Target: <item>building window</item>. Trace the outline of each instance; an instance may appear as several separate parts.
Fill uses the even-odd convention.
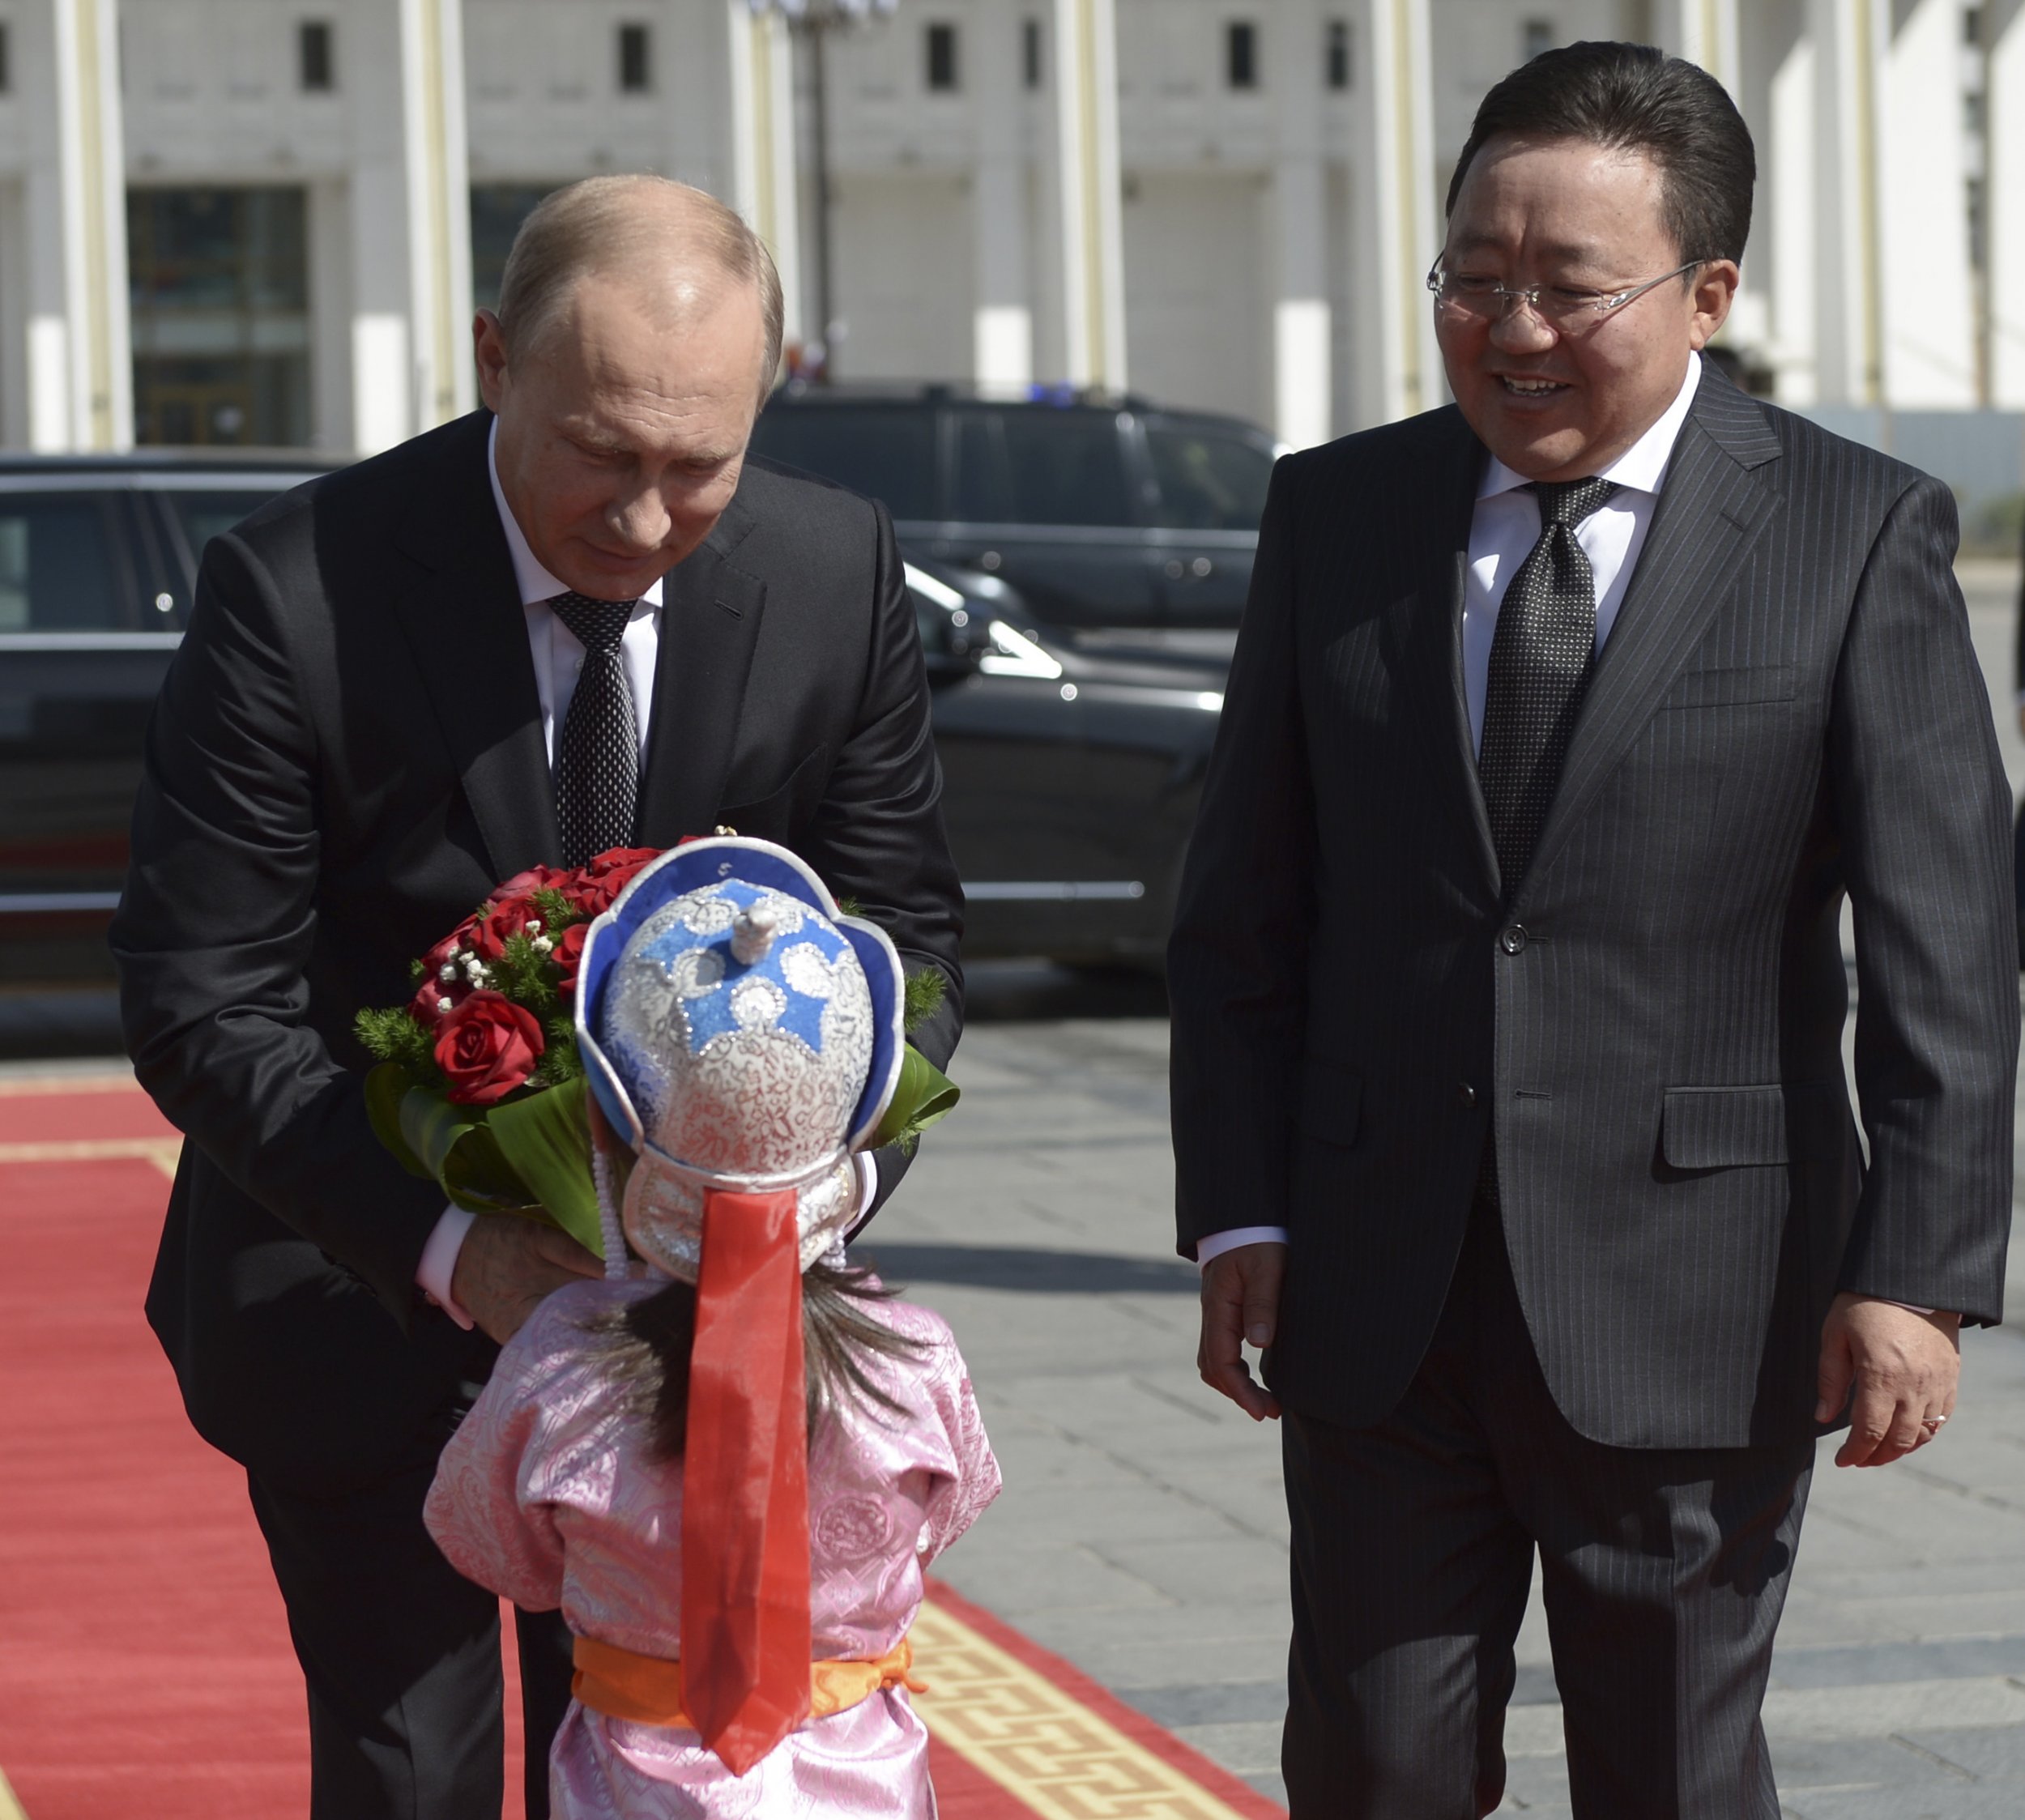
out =
[[[143,444],[305,446],[310,440],[306,194],[298,187],[134,188],[127,193],[127,216],[136,437]]]
[[[309,21],[301,23],[298,33],[299,87],[305,92],[328,92],[335,89],[333,25],[325,21]]]
[[[1529,62],[1556,46],[1560,40],[1554,22],[1550,20],[1533,19],[1525,22],[1522,28],[1522,61]]]
[[[1030,91],[1038,90],[1042,85],[1042,26],[1038,19],[1028,19],[1024,22],[1022,36],[1023,74],[1025,87]]]
[[[620,25],[617,34],[618,86],[621,93],[643,94],[650,91],[650,49],[649,26],[637,23]]]
[[[959,88],[957,27],[944,22],[928,24],[925,34],[927,87],[933,92],[953,92]]]
[[[1258,87],[1256,26],[1249,22],[1232,22],[1226,27],[1226,58],[1227,86],[1233,90],[1253,90]]]
[[[1352,74],[1349,23],[1345,19],[1334,19],[1328,22],[1325,32],[1325,79],[1328,87],[1334,91],[1347,91],[1351,86]]]

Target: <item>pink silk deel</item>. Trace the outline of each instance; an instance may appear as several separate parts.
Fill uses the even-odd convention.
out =
[[[490,1383],[446,1450],[426,1508],[428,1524],[449,1560],[469,1578],[531,1609],[561,1608],[573,1630],[645,1655],[680,1656],[682,1465],[650,1456],[646,1426],[595,1365],[585,1326],[599,1313],[654,1292],[659,1281],[578,1283],[551,1296],[501,1354]],[[922,1570],[995,1497],[1000,1481],[960,1353],[940,1317],[905,1302],[885,1302],[877,1314],[924,1349],[919,1360],[869,1358],[868,1374],[904,1413],[855,1406],[823,1423],[808,1456],[812,1659],[869,1659],[885,1654],[906,1632],[922,1599]],[[925,1729],[898,1687],[829,1717],[806,1722],[742,1776],[733,1775],[693,1731],[637,1724],[570,1707],[551,1758],[552,1802],[559,1820],[813,1819],[820,1815],[877,1820],[932,1820]]]

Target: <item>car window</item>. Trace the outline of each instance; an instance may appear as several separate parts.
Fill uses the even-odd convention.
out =
[[[0,633],[156,629],[145,624],[136,590],[124,583],[125,568],[116,540],[118,533],[105,501],[97,496],[39,492],[0,496]]]
[[[193,557],[201,563],[204,548],[213,537],[230,530],[275,497],[274,492],[215,492],[182,488],[165,488],[161,496],[180,525]]]
[[[896,520],[927,520],[936,518],[935,410],[777,405],[763,411],[755,427],[752,446],[757,454],[834,480],[883,502]]]
[[[999,413],[964,409],[953,414],[952,517],[957,520],[978,523],[1004,522],[1010,516]]]
[[[1189,530],[1257,531],[1274,459],[1268,446],[1228,432],[1149,423],[1147,426],[1148,451],[1161,494],[1162,524]]]
[[[1005,411],[1000,416],[1013,522],[1043,525],[1122,526],[1132,524],[1117,420],[1107,412],[1036,408]]]

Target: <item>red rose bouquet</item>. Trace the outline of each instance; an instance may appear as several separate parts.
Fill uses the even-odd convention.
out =
[[[591,1170],[585,1081],[575,1037],[573,996],[583,942],[591,924],[661,850],[611,849],[573,871],[536,866],[505,881],[463,923],[411,965],[418,987],[407,1005],[358,1012],[355,1032],[376,1063],[365,1082],[367,1110],[377,1136],[411,1174],[437,1182],[451,1203],[475,1212],[515,1213],[550,1221],[601,1255],[599,1217]],[[871,1141],[910,1148],[920,1132],[954,1106],[958,1089],[910,1044],[896,1093]],[[942,999],[943,976],[932,969],[908,977],[904,1017],[910,1030],[933,1012]]]
[[[503,882],[472,914],[413,965],[418,988],[407,1006],[359,1012],[356,1032],[377,1064],[367,1076],[366,1104],[377,1136],[411,1174],[438,1182],[451,1202],[474,1211],[516,1213],[549,1220],[595,1252],[601,1246],[572,1002],[579,957],[590,924],[660,850],[611,849],[576,870],[534,867]]]

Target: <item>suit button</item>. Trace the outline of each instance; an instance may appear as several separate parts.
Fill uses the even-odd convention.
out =
[[[1506,927],[1500,934],[1498,940],[1501,948],[1507,956],[1516,956],[1523,951],[1528,943],[1528,933],[1522,924],[1514,923]]]
[[[1473,1109],[1477,1102],[1477,1093],[1473,1086],[1465,1082],[1459,1085],[1456,1093],[1456,1101],[1459,1107],[1464,1110]]]

